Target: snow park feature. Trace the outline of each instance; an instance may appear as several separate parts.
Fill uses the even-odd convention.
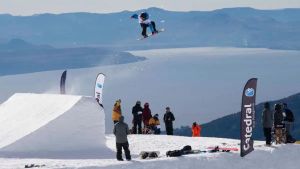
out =
[[[105,146],[105,118],[104,109],[100,107],[93,97],[73,96],[69,95],[41,94],[17,93],[10,97],[7,101],[0,105],[0,157],[36,158],[87,158],[104,158],[111,157],[112,151]]]

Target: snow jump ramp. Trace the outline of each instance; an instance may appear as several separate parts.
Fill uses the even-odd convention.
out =
[[[110,149],[106,147],[105,130],[105,116],[103,108],[98,105],[94,98],[89,97],[65,95],[45,94],[37,94],[17,93],[10,97],[7,101],[0,105],[0,157],[36,158],[110,158],[115,155]]]

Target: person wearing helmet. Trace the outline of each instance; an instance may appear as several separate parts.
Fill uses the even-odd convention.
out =
[[[270,109],[270,105],[267,101],[264,105],[264,108],[262,114],[262,123],[265,139],[266,137],[266,146],[271,146],[271,139],[272,137],[271,132],[273,124],[273,114],[271,110]]]
[[[137,101],[135,106],[132,108],[133,120],[133,126],[132,133],[135,134],[142,134],[142,116],[143,108],[141,106],[141,102],[139,101]],[[137,132],[137,128],[138,126],[138,130]]]
[[[148,37],[147,32],[147,28],[149,27],[153,35],[154,34],[158,33],[158,31],[156,29],[156,27],[155,22],[150,20],[149,18],[149,14],[146,12],[142,12],[140,15],[136,14],[134,14],[130,17],[133,19],[138,19],[141,27],[142,27],[142,35],[144,38]]]

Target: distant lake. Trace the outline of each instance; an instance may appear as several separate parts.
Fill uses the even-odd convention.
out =
[[[109,134],[112,128],[111,117],[112,106],[117,98],[122,98],[123,113],[127,121],[130,125],[132,120],[131,109],[137,100],[141,100],[142,104],[148,101],[153,114],[159,113],[161,121],[166,106],[170,106],[176,118],[175,126],[190,125],[195,121],[203,123],[228,114],[234,113],[240,110],[241,98],[242,92],[244,85],[249,78],[258,77],[257,103],[268,100],[272,100],[282,98],[300,92],[300,51],[276,50],[265,49],[223,48],[179,48],[177,49],[165,49],[138,51],[130,51],[134,55],[147,57],[148,59],[144,61],[120,65],[104,66],[93,68],[78,69],[68,70],[67,81],[67,93],[83,95],[93,95],[93,89],[95,77],[99,71],[106,74],[107,78],[104,87],[104,103],[106,115],[106,130]],[[59,93],[59,81],[62,71],[53,71],[0,77],[0,101],[2,102],[15,92],[34,92],[41,93],[46,92],[55,93]]]

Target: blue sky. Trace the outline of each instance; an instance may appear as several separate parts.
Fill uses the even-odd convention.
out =
[[[126,10],[134,10],[146,8],[151,7],[156,7],[163,8],[168,10],[177,11],[184,11],[199,10],[204,11],[218,9],[222,8],[237,7],[251,7],[259,9],[270,9],[293,8],[300,8],[300,0],[0,0],[0,13],[7,13],[15,15],[29,15],[43,13],[57,13],[80,12],[86,12],[103,13],[116,12]]]

